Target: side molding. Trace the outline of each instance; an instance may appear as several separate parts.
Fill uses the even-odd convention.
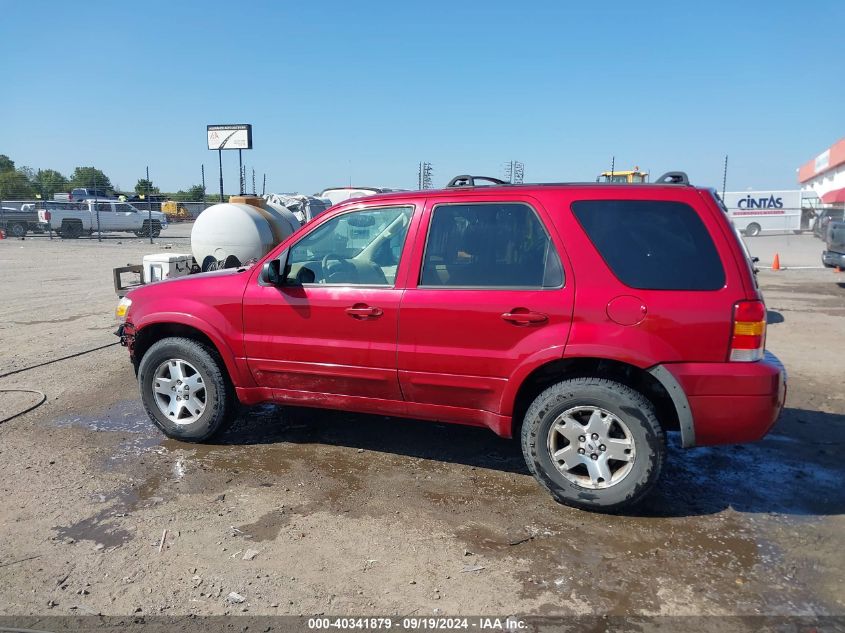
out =
[[[682,388],[674,376],[662,365],[657,365],[647,370],[664,387],[674,403],[678,416],[683,448],[689,448],[695,446],[695,435],[694,422],[689,402]]]

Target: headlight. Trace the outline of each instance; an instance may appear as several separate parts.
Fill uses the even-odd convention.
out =
[[[122,297],[119,302],[115,312],[116,318],[120,321],[126,321],[126,316],[132,303],[132,300],[126,297]]]

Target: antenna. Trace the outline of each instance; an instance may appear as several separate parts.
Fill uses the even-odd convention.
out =
[[[722,195],[723,202],[725,199],[726,181],[728,161],[728,156],[726,153],[725,157],[723,171]]]
[[[613,179],[615,170],[615,156],[612,156],[612,160],[610,176],[610,180],[612,183]]]

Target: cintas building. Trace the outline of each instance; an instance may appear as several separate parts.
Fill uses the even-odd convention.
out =
[[[845,205],[845,138],[843,138],[803,165],[798,170],[798,178],[802,191],[813,191],[821,198],[822,204],[841,207]]]

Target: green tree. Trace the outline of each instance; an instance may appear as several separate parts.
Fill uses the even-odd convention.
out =
[[[202,185],[192,185],[187,191],[181,190],[170,196],[173,199],[177,201],[201,201],[203,198],[204,190]]]
[[[0,173],[3,173],[15,170],[14,160],[13,162],[7,155],[0,154]]]
[[[143,178],[138,180],[136,184],[134,189],[136,194],[140,194],[139,195],[148,193],[155,194],[160,193],[159,188],[154,186],[151,180],[148,180]]]
[[[205,194],[205,188],[200,184],[191,186],[187,192],[188,196],[187,200],[192,201],[200,201],[204,198]]]
[[[40,193],[44,199],[51,199],[55,193],[66,192],[68,189],[68,179],[59,172],[52,169],[39,169],[31,180],[36,193]]]
[[[19,170],[13,170],[0,173],[0,200],[28,200],[35,198],[35,191],[31,183],[26,174]]]
[[[112,184],[108,177],[100,170],[94,167],[76,167],[72,173],[68,184],[70,188],[95,188],[99,189],[112,190]]]

